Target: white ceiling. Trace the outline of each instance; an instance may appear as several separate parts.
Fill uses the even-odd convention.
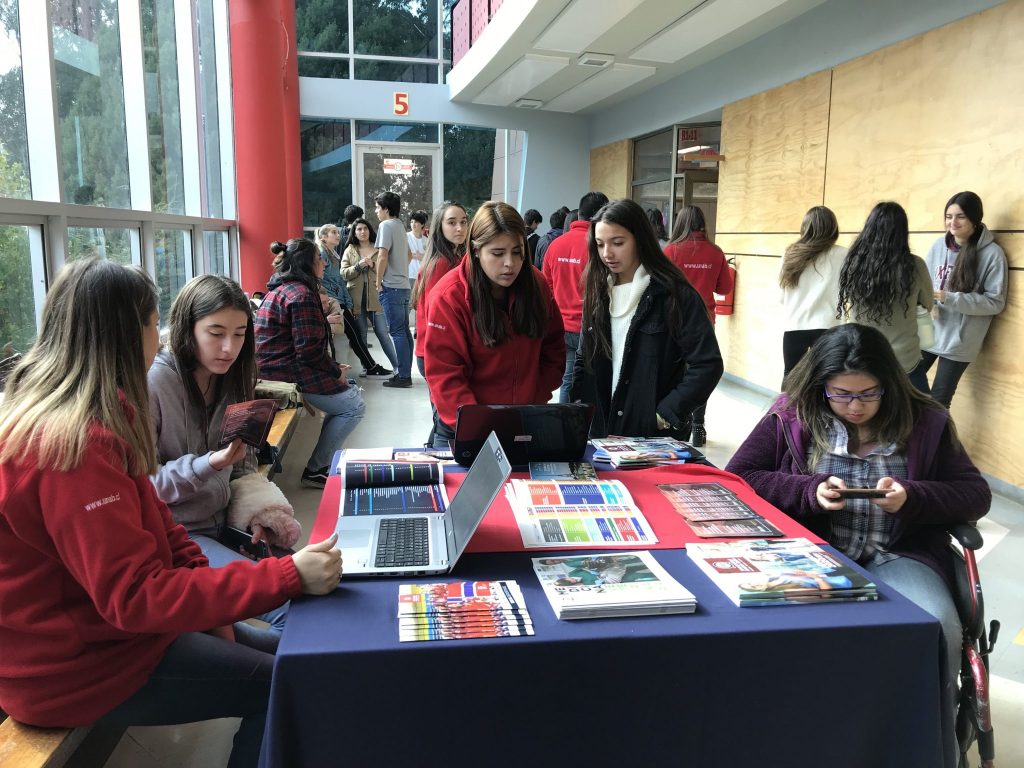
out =
[[[523,99],[543,110],[586,114],[601,111],[626,98],[659,85],[739,47],[815,7],[825,0],[506,0],[477,41],[447,77],[452,101],[510,107]],[[578,62],[584,53],[603,54],[604,66],[586,66]]]

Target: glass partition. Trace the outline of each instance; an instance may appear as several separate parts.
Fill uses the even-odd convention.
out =
[[[27,199],[31,197],[28,144],[21,56],[19,11],[17,0],[0,0],[0,196]]]

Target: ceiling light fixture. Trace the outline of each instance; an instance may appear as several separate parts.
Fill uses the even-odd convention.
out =
[[[596,69],[603,68],[614,62],[614,56],[610,54],[605,54],[590,52],[583,52],[576,61],[578,65]]]
[[[514,105],[515,107],[527,109],[538,109],[543,106],[543,102],[539,100],[523,98],[516,101]]]

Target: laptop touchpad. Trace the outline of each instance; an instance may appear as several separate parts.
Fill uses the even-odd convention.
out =
[[[350,550],[368,547],[371,535],[371,531],[367,529],[360,529],[358,530],[343,530],[339,532],[339,538],[338,547],[343,550]]]

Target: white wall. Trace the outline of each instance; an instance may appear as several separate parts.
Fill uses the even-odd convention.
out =
[[[409,93],[410,112],[400,120],[415,122],[442,122],[489,128],[527,131],[525,168],[521,184],[511,183],[511,189],[521,188],[521,202],[508,200],[522,210],[537,208],[545,218],[563,204],[572,207],[588,191],[589,167],[588,121],[585,117],[512,108],[489,107],[449,102],[448,85],[336,80],[302,77],[300,81],[300,113],[303,118],[353,118],[362,120],[399,121],[393,112],[393,95],[396,90]]]
[[[831,0],[738,49],[639,95],[590,117],[590,147],[602,146],[618,140],[635,137],[681,122],[719,119],[721,106],[833,66],[999,4],[1001,0]],[[985,77],[991,73],[950,73],[951,79],[968,88],[972,77]]]

